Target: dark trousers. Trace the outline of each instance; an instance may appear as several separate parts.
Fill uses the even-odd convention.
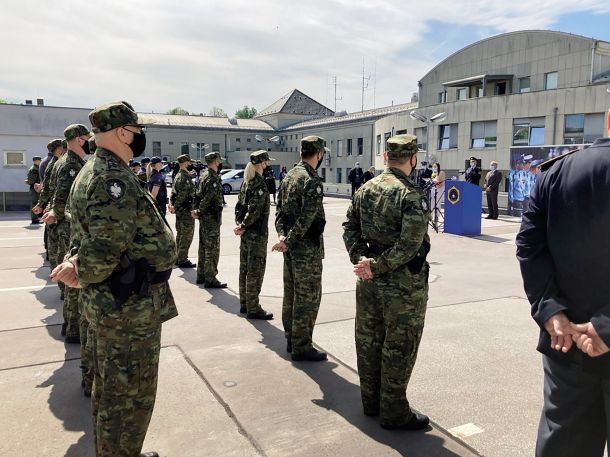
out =
[[[602,457],[607,442],[610,438],[610,379],[582,371],[579,367],[566,366],[557,363],[545,356],[543,360],[544,372],[544,406],[539,426],[535,457]]]
[[[488,211],[489,217],[493,219],[497,219],[499,214],[498,205],[498,189],[490,191],[486,191]]]
[[[356,191],[360,188],[362,184],[360,183],[356,183],[352,182],[352,189],[351,193],[352,197],[352,199]]]

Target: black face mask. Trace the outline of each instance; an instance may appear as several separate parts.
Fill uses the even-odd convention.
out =
[[[87,155],[91,153],[90,150],[89,143],[88,141],[84,141],[86,142],[81,146],[85,154],[87,154]]]
[[[145,149],[146,145],[146,135],[143,133],[133,133],[134,137],[133,142],[129,146],[133,153],[133,157],[138,157],[142,155]]]
[[[194,166],[192,164],[187,166],[187,171],[192,171],[194,170]]]
[[[222,169],[223,168],[223,164],[221,163],[218,164],[217,172],[220,172]]]
[[[320,159],[319,159],[317,164],[315,168],[317,170],[319,169],[322,163],[324,158],[324,153]]]

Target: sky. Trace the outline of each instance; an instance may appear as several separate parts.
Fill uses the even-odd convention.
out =
[[[220,107],[231,116],[245,104],[260,111],[295,88],[332,109],[353,111],[409,102],[419,79],[446,57],[472,43],[501,33],[530,29],[556,30],[610,41],[610,1],[539,0],[534,3],[487,0],[429,0],[424,2],[407,0],[226,0],[222,1],[110,0],[87,2],[80,0],[2,0],[0,27],[0,99],[23,104],[25,99],[44,98],[46,105],[90,108],[114,100],[127,100],[140,112],[164,112],[179,105],[191,113],[209,113],[213,107]],[[363,73],[366,87],[362,99]]]

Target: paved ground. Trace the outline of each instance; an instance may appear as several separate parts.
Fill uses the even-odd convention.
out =
[[[417,365],[408,392],[413,407],[431,416],[435,426],[425,433],[390,432],[382,430],[374,419],[361,415],[353,336],[355,280],[341,240],[341,224],[349,201],[342,199],[326,198],[327,225],[322,304],[313,340],[331,355],[329,362],[320,364],[292,363],[286,355],[280,319],[282,290],[281,255],[269,253],[262,303],[279,318],[270,322],[250,322],[238,315],[238,240],[232,234],[231,217],[236,196],[229,196],[222,234],[220,276],[231,288],[211,293],[194,285],[195,272],[176,270],[170,281],[181,315],[164,326],[158,399],[144,449],[159,451],[162,456],[473,456],[532,456],[542,388],[540,356],[534,351],[537,335],[522,288],[513,244],[519,223],[513,219],[483,222],[483,236],[472,238],[433,233],[431,290],[426,326]],[[89,404],[79,391],[78,348],[60,340],[61,304],[57,287],[48,281],[49,268],[42,260],[42,227],[29,226],[26,213],[0,215],[0,348],[0,455],[27,457],[92,456]],[[196,241],[191,248],[191,258],[196,261]]]

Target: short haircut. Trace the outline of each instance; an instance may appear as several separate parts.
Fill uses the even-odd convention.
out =
[[[323,149],[321,150],[310,151],[304,150],[301,147],[300,155],[302,159],[308,159],[315,156],[316,155],[320,152],[325,152]]]
[[[405,157],[401,157],[389,159],[387,161],[388,166],[396,165],[401,166],[410,161],[413,156],[412,154],[411,156]]]

